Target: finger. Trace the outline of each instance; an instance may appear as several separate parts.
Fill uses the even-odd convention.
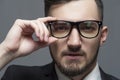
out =
[[[45,24],[48,20],[49,21],[58,20],[54,17],[43,17],[45,18],[40,18],[36,19],[43,25],[43,30],[45,31],[44,34],[44,41],[47,42],[48,40],[48,38],[50,34]]]
[[[48,42],[37,42],[38,47],[39,46],[39,48],[42,48],[48,46],[53,43],[56,42],[58,39],[53,37],[49,37]],[[39,44],[39,45],[38,45]]]
[[[39,30],[39,36],[38,37],[40,41],[43,41],[44,37],[44,29],[41,21],[40,23],[38,20],[34,20],[35,24],[38,26]]]
[[[49,45],[57,41],[58,39],[54,37],[49,37],[48,45]]]
[[[48,41],[49,33],[49,32],[45,24],[42,22],[42,23],[44,30],[44,41],[47,42]]]
[[[22,31],[22,33],[30,35],[28,34],[31,34],[31,31],[33,34],[33,30],[38,37],[39,35],[39,28],[33,21],[29,20],[23,20],[20,19],[16,20],[14,27],[15,26],[16,27],[20,27]]]
[[[57,20],[57,18],[53,17],[45,17],[43,18],[38,18],[39,21],[45,22]]]

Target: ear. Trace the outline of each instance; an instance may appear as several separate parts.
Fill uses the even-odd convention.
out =
[[[107,26],[103,26],[103,28],[101,30],[101,38],[100,41],[101,39],[100,44],[102,46],[105,41],[106,41],[108,33],[108,27]]]

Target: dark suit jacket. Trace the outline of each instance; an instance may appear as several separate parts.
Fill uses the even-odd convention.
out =
[[[38,67],[37,66],[31,67],[21,66],[17,66],[15,65],[11,66],[7,69],[5,74],[1,80],[58,80],[57,76],[55,72],[54,63],[50,63],[50,64],[44,66]],[[100,69],[101,73],[102,80],[120,80],[120,79],[118,79],[112,76],[105,73]]]

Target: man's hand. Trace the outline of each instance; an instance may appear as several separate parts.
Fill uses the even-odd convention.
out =
[[[27,55],[36,50],[43,47],[47,46],[52,43],[56,41],[57,39],[53,37],[50,37],[50,34],[45,24],[46,22],[56,20],[56,18],[50,17],[46,17],[44,18],[40,18],[36,20],[22,20],[20,19],[16,20],[14,24],[8,33],[8,34],[3,42],[1,43],[0,48],[1,51],[0,56],[1,60],[0,62],[0,66],[3,66],[4,65],[11,60],[13,60],[13,59],[18,57]],[[35,34],[38,39],[37,41],[34,40],[32,36],[33,34],[34,32]]]

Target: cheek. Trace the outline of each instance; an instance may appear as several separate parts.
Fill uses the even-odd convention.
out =
[[[87,60],[88,58],[90,61],[90,59],[95,57],[98,51],[100,44],[100,40],[98,39],[90,39],[92,40],[84,41],[83,45],[84,43],[83,48],[83,49],[86,53]]]
[[[52,57],[55,58],[60,58],[61,54],[61,53],[63,50],[64,48],[65,50],[65,41],[63,40],[59,40],[54,43],[50,45],[51,53]]]

